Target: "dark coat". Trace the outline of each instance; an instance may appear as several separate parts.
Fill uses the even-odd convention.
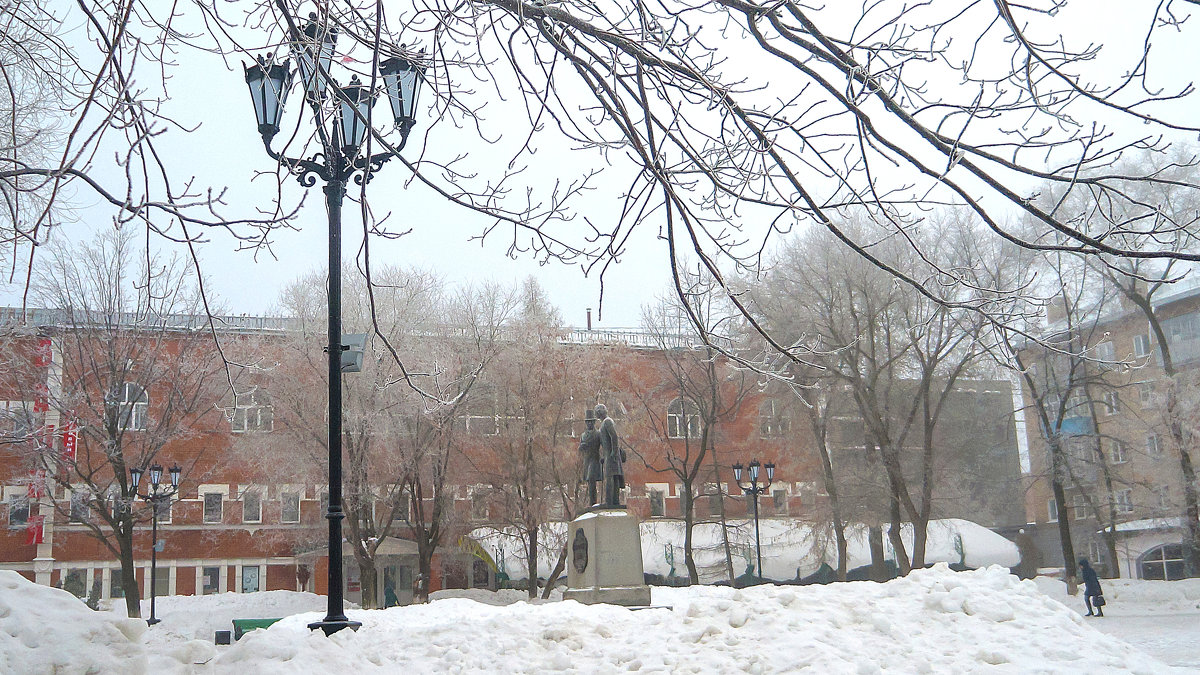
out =
[[[620,479],[618,483],[620,487],[624,487],[623,476],[623,463],[626,458],[624,451],[620,448],[615,428],[615,424],[611,418],[605,418],[601,423],[598,432],[601,458],[605,478],[614,477]]]
[[[1096,571],[1088,564],[1082,561],[1081,566],[1081,575],[1085,588],[1084,592],[1086,596],[1095,596],[1102,595],[1102,589]]]
[[[583,458],[583,481],[600,481],[604,479],[600,455],[600,440],[599,433],[592,429],[588,429],[580,436],[579,450]]]

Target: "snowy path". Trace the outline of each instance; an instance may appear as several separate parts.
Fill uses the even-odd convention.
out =
[[[1144,652],[1174,666],[1193,668],[1200,672],[1200,612],[1178,614],[1148,613],[1126,614],[1113,609],[1101,620],[1091,621],[1091,625],[1103,633],[1123,641]]]

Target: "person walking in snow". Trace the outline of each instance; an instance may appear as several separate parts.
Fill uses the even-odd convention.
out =
[[[1096,571],[1091,567],[1087,559],[1081,559],[1078,561],[1081,569],[1081,576],[1084,582],[1084,595],[1085,601],[1088,611],[1086,616],[1094,616],[1103,617],[1103,604],[1102,591]],[[1093,610],[1093,600],[1096,599],[1095,606],[1095,613]]]

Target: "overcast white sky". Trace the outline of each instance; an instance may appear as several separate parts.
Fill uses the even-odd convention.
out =
[[[377,213],[391,211],[390,230],[413,232],[393,242],[372,238],[373,262],[435,269],[451,283],[494,281],[516,283],[528,275],[536,276],[570,325],[584,325],[586,307],[598,308],[601,287],[597,274],[585,278],[579,268],[552,262],[543,266],[525,256],[514,261],[506,256],[512,231],[496,231],[484,245],[469,241],[487,222],[447,202],[421,185],[406,183],[411,176],[405,167],[393,161],[378,172],[371,186],[371,204]],[[175,181],[187,174],[196,176],[198,185],[227,186],[227,215],[246,216],[258,205],[267,206],[276,186],[272,174],[251,182],[257,171],[273,171],[274,163],[262,149],[240,63],[195,51],[179,52],[166,111],[185,125],[199,125],[191,134],[174,129],[160,139],[159,147],[179,159]],[[230,313],[270,313],[282,286],[302,273],[326,267],[326,219],[319,185],[309,190],[297,231],[279,231],[274,237],[270,251],[238,251],[237,241],[221,231],[212,232],[199,249],[208,283]],[[642,308],[669,288],[667,248],[652,229],[641,229],[629,242],[618,264],[611,266],[606,274],[603,320],[595,313],[596,326],[637,326]],[[1099,42],[1123,39],[1136,47],[1139,31],[1119,31],[1103,8],[1109,0],[1073,3],[1066,9],[1076,17],[1064,22]],[[556,147],[539,149],[541,166],[555,167],[539,179],[546,182],[575,177],[597,156]],[[111,225],[112,213],[86,192],[78,192],[78,222],[62,229],[73,239],[84,238],[85,232]],[[405,156],[416,157],[422,143],[443,147],[461,144],[452,125],[442,123],[428,140],[424,135],[428,121],[420,116]],[[346,201],[343,258],[352,260],[362,239],[356,204]],[[600,194],[582,207],[580,216],[600,215],[616,206]],[[1190,66],[1194,59],[1171,60],[1169,50],[1150,64],[1173,73]],[[502,153],[505,147],[475,144],[457,147],[463,153]],[[19,288],[0,288],[0,303],[19,303]],[[296,120],[302,99],[294,91],[284,120]],[[375,113],[385,120],[391,116],[386,102],[380,100]],[[302,189],[289,177],[286,188],[298,196]],[[588,228],[581,220],[577,224],[581,238]],[[333,73],[344,83],[349,73]],[[482,83],[481,92],[487,95],[489,83]],[[1120,56],[1115,46],[1106,55]]]

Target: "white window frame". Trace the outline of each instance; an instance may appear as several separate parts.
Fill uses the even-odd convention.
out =
[[[1152,458],[1160,458],[1164,455],[1162,445],[1161,436],[1156,433],[1150,433],[1145,438],[1145,446],[1147,454]]]
[[[1089,516],[1086,497],[1082,494],[1077,493],[1072,496],[1070,508],[1073,520],[1080,520]]]
[[[201,523],[208,525],[217,525],[224,523],[224,502],[229,500],[229,494],[230,490],[229,485],[223,484],[201,484],[198,489],[198,497],[201,507]],[[220,519],[216,521],[212,521],[208,520],[205,506],[205,495],[210,494],[221,494],[221,500]]]
[[[1116,360],[1115,351],[1115,346],[1111,340],[1096,344],[1094,351],[1094,358],[1110,364]]]
[[[36,415],[33,411],[33,404],[22,401],[2,401],[0,405],[0,418],[4,419],[4,430],[0,434],[0,438],[8,438],[14,440],[21,440],[29,438],[38,426]]]
[[[304,491],[301,486],[285,485],[280,487],[278,494],[281,508],[280,513],[280,524],[298,524],[301,520],[301,503],[304,497]],[[284,518],[287,511],[285,497],[292,494],[295,498],[295,512],[296,516],[295,520],[288,520]]]
[[[791,496],[790,483],[775,483],[769,489],[768,495],[771,499],[773,512],[777,515],[787,515],[789,512],[789,508]],[[783,503],[782,507],[777,504],[775,498],[777,493],[783,493]]]
[[[67,498],[69,500],[68,513],[68,524],[87,523],[91,516],[90,492],[84,485],[75,485],[70,488]],[[76,519],[76,506],[82,497],[85,510],[83,519]]]
[[[235,395],[230,421],[232,433],[269,433],[273,431],[273,406],[270,402],[269,394],[266,389],[260,387],[239,395]]]
[[[121,387],[119,400],[115,399],[111,402],[116,408],[118,417],[117,421],[120,428],[126,431],[145,431],[148,427],[148,389],[135,382],[124,382]],[[139,391],[141,395],[131,396]]]
[[[702,427],[700,408],[696,403],[685,397],[680,397],[673,400],[667,407],[667,438],[676,439],[690,438],[696,439],[701,437]]]
[[[649,507],[649,512],[650,516],[655,518],[666,517],[667,507],[667,498],[671,495],[670,484],[666,483],[645,483],[645,491]],[[662,513],[654,514],[654,505],[653,494],[661,494]],[[682,495],[682,490],[677,490],[675,495]],[[683,504],[681,500],[681,509],[683,508]]]
[[[23,529],[28,526],[29,519],[32,515],[32,508],[33,504],[28,495],[28,486],[22,485],[16,486],[4,486],[3,491],[4,502],[6,509],[6,521],[8,529],[12,530]],[[15,511],[14,504],[19,504],[24,501],[25,515],[25,521],[17,523],[13,523],[13,516]]]
[[[1153,402],[1154,388],[1152,382],[1138,382],[1139,398],[1139,403],[1145,406],[1149,405]]]
[[[1123,488],[1114,491],[1112,497],[1114,510],[1119,514],[1128,514],[1133,512],[1132,488]]]
[[[1059,518],[1058,515],[1057,504],[1054,498],[1050,498],[1047,503],[1047,508],[1048,522],[1058,522]]]
[[[486,522],[489,518],[488,490],[486,485],[474,485],[467,488],[471,520],[475,522]],[[550,494],[547,490],[547,498]]]
[[[1127,444],[1119,439],[1110,439],[1109,444],[1110,450],[1109,459],[1111,464],[1126,464],[1129,460],[1129,456]]]
[[[790,418],[780,410],[781,406],[779,401],[774,398],[769,398],[760,403],[758,414],[758,425],[759,437],[765,439],[773,439],[786,437],[790,430]]]
[[[260,486],[254,485],[239,485],[238,490],[238,499],[242,505],[242,522],[245,523],[257,524],[262,522],[263,518],[264,493],[264,489]],[[258,513],[256,518],[251,519],[246,517],[246,496],[249,492],[257,495],[258,503]]]
[[[1115,391],[1108,391],[1103,393],[1102,397],[1103,411],[1106,416],[1116,415],[1119,411],[1120,401],[1119,396],[1119,392]]]
[[[1137,357],[1146,357],[1150,355],[1150,345],[1149,336],[1144,334],[1137,334],[1133,336],[1133,345],[1134,355]]]

